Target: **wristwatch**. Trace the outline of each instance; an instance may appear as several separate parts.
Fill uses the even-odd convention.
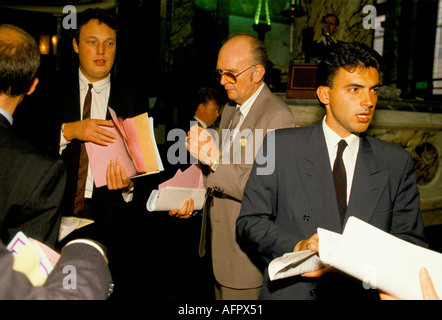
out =
[[[210,168],[212,172],[215,172],[221,160],[221,156],[213,162],[210,166]]]

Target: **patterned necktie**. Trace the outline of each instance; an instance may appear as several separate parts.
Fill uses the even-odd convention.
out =
[[[341,227],[344,221],[347,207],[347,188],[346,173],[345,168],[342,157],[343,152],[347,145],[346,140],[341,140],[338,144],[338,149],[336,157],[333,168],[333,176],[336,194],[337,200],[340,215]]]
[[[84,197],[87,177],[88,169],[88,158],[84,142],[81,142],[80,148],[79,167],[78,174],[77,187],[74,206],[74,215],[81,211],[84,207]],[[93,85],[89,83],[89,88],[86,95],[83,110],[83,120],[90,118],[91,105],[92,97],[92,92],[91,92]]]

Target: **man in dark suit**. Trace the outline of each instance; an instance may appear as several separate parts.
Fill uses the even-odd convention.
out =
[[[263,149],[274,146],[275,170],[267,175],[259,175],[259,161],[255,165],[244,192],[241,213],[236,223],[239,241],[251,257],[256,257],[268,265],[271,260],[288,252],[306,250],[318,251],[318,237],[316,231],[318,227],[341,233],[349,216],[354,216],[398,237],[419,245],[426,246],[419,206],[419,195],[411,154],[399,147],[364,134],[372,119],[377,100],[379,86],[380,55],[366,46],[358,43],[343,43],[334,49],[318,67],[316,96],[326,109],[326,117],[317,124],[302,128],[277,130],[273,139],[267,139],[263,144]],[[362,283],[337,272],[323,274],[323,269],[308,276],[323,275],[315,279],[298,276],[271,282],[266,269],[261,299],[342,299],[345,292],[345,299],[370,297],[379,298],[376,291],[363,289]]]
[[[56,81],[50,83],[46,82],[42,95],[45,101],[42,113],[45,117],[39,125],[48,128],[45,138],[41,139],[44,148],[60,153],[66,167],[67,179],[65,198],[63,202],[63,216],[70,216],[74,215],[94,220],[93,224],[75,231],[73,237],[83,236],[93,238],[108,247],[110,266],[116,285],[115,298],[124,290],[125,282],[120,280],[122,276],[131,274],[127,260],[130,255],[133,228],[130,224],[137,220],[134,205],[135,191],[134,182],[126,177],[125,171],[117,159],[112,160],[107,169],[107,185],[99,188],[95,187],[94,178],[86,160],[83,180],[81,160],[84,153],[84,142],[91,142],[101,145],[111,144],[117,137],[108,129],[113,126],[108,109],[108,105],[122,118],[132,117],[147,111],[146,103],[135,87],[131,88],[118,82],[113,72],[117,41],[117,23],[115,17],[100,9],[89,9],[78,15],[77,29],[72,41],[74,51],[78,57],[78,65],[72,72],[66,71],[59,75]]]
[[[229,39],[222,47],[218,55],[217,68],[220,75],[220,80],[233,104],[228,104],[224,107],[218,131],[220,138],[220,148],[216,144],[207,131],[194,125],[188,135],[188,150],[202,162],[208,164],[211,170],[204,183],[211,197],[206,202],[210,210],[203,215],[202,236],[200,247],[200,256],[205,253],[206,228],[211,228],[211,249],[213,269],[215,278],[216,298],[221,300],[240,299],[257,299],[261,290],[262,274],[237,243],[235,233],[235,222],[239,214],[244,187],[253,165],[253,160],[266,133],[274,129],[294,126],[294,118],[289,108],[273,94],[264,82],[264,77],[267,58],[265,46],[261,41],[247,34],[240,34]],[[203,145],[197,139],[210,141]],[[188,215],[185,209],[181,211],[182,215]]]
[[[41,152],[35,147],[22,138],[13,128],[13,114],[25,95],[30,95],[36,88],[39,80],[35,77],[40,61],[40,56],[34,39],[22,30],[11,25],[1,25],[0,56],[1,60],[0,81],[0,209],[0,236],[3,243],[8,243],[19,230],[27,235],[54,247],[57,239],[60,222],[60,213],[59,208],[63,196],[66,178],[63,162]],[[28,62],[25,66],[20,59]],[[21,71],[24,76],[19,76]]]
[[[34,287],[24,274],[13,270],[13,255],[4,247],[19,230],[29,236],[54,247],[58,235],[60,220],[59,210],[65,188],[66,178],[63,162],[41,151],[17,134],[12,126],[14,112],[25,96],[33,93],[39,81],[35,76],[40,63],[40,56],[37,44],[31,36],[21,29],[11,25],[0,25],[0,201],[0,288],[1,286],[0,299],[107,299],[112,291],[112,281],[104,252],[99,244],[83,239],[77,239],[64,246],[58,263],[42,287]],[[67,265],[75,268],[75,274],[68,279]],[[66,279],[70,281],[69,288],[65,285]],[[69,269],[72,274],[74,269]]]

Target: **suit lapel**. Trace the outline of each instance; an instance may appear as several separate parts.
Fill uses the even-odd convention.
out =
[[[378,169],[374,155],[370,143],[365,135],[363,135],[360,142],[360,146],[357,159],[348,208],[347,209],[346,219],[350,216],[355,216],[365,221],[369,221],[377,205],[387,182],[389,176],[387,172],[383,172]]]
[[[298,162],[300,174],[305,193],[311,208],[311,216],[316,222],[317,226],[321,227],[325,227],[330,230],[336,232],[341,232],[338,207],[334,190],[334,185],[326,143],[322,128],[322,120],[316,124],[311,126],[311,134],[306,138],[305,151],[300,152],[300,158]]]

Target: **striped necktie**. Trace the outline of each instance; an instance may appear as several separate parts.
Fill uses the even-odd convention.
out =
[[[81,211],[84,207],[84,199],[86,183],[87,179],[88,167],[88,158],[84,142],[81,142],[80,148],[79,167],[78,174],[77,187],[74,205],[74,215]],[[89,83],[89,88],[86,95],[83,110],[83,120],[90,118],[91,107],[92,95],[92,89],[93,85]]]

